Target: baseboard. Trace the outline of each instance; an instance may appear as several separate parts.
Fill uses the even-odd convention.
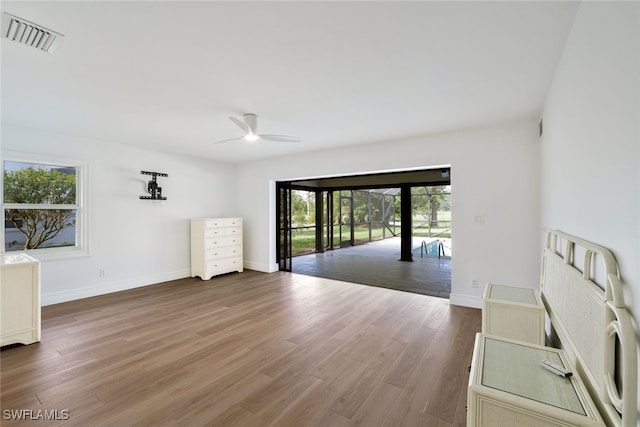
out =
[[[260,263],[244,260],[243,264],[243,268],[258,271],[268,273],[272,273],[280,270],[277,263],[270,264]]]
[[[461,294],[453,294],[453,292],[450,296],[450,304],[455,305],[474,308],[482,308],[482,298],[477,296],[473,296]]]
[[[45,306],[85,298],[146,286],[164,282],[174,280],[190,277],[191,273],[191,269],[185,269],[148,276],[140,278],[109,283],[93,286],[43,294],[41,297],[41,305]]]

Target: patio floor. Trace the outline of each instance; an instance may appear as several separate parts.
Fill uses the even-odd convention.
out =
[[[414,239],[414,248],[413,262],[406,262],[398,261],[400,257],[400,238],[396,237],[352,247],[294,257],[292,261],[292,271],[301,274],[375,286],[428,295],[445,298],[449,298],[451,290],[451,257],[420,257],[420,244],[423,238]]]

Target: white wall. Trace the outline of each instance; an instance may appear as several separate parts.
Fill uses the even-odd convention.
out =
[[[537,136],[537,121],[532,119],[489,127],[431,136],[402,141],[364,145],[243,164],[238,166],[238,212],[245,220],[245,266],[262,271],[277,270],[275,254],[275,212],[273,182],[278,180],[412,168],[426,168],[437,165],[451,164],[453,250],[451,303],[479,307],[484,284],[489,281],[518,284],[534,287],[539,283],[540,246],[539,231],[539,146]],[[474,224],[473,219],[477,215],[484,215],[484,225]],[[471,288],[472,279],[478,279],[481,285],[478,289]]]
[[[619,263],[621,275],[624,280],[626,301],[633,314],[637,332],[640,319],[640,79],[640,4],[636,2],[582,2],[546,101],[544,114],[545,134],[542,144],[541,222],[544,230],[556,228],[608,247],[613,251]]]
[[[190,218],[206,216],[231,216],[236,214],[235,179],[236,166],[195,158],[140,149],[112,143],[9,126],[2,126],[2,153],[9,150],[35,153],[39,156],[51,155],[72,157],[88,161],[90,172],[89,197],[90,256],[70,259],[46,260],[42,262],[42,300],[44,305],[190,276]],[[169,177],[158,179],[168,200],[161,205],[157,202],[140,200],[149,177],[140,174],[141,169],[168,173]],[[105,269],[105,276],[101,279],[98,272]]]

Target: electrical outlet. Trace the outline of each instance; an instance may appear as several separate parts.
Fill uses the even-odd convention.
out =
[[[478,281],[477,279],[473,279],[471,285],[472,288],[478,288]]]
[[[106,269],[99,269],[99,278],[104,278],[106,275]]]

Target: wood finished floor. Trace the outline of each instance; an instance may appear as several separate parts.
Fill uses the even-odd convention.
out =
[[[356,426],[465,426],[466,388],[474,336],[481,326],[480,310],[452,306],[444,299],[287,273],[262,273],[247,271],[206,281],[186,279],[42,308],[42,343],[4,348],[0,354],[2,425],[147,426]],[[69,420],[17,422],[5,420],[5,410],[67,410]]]

